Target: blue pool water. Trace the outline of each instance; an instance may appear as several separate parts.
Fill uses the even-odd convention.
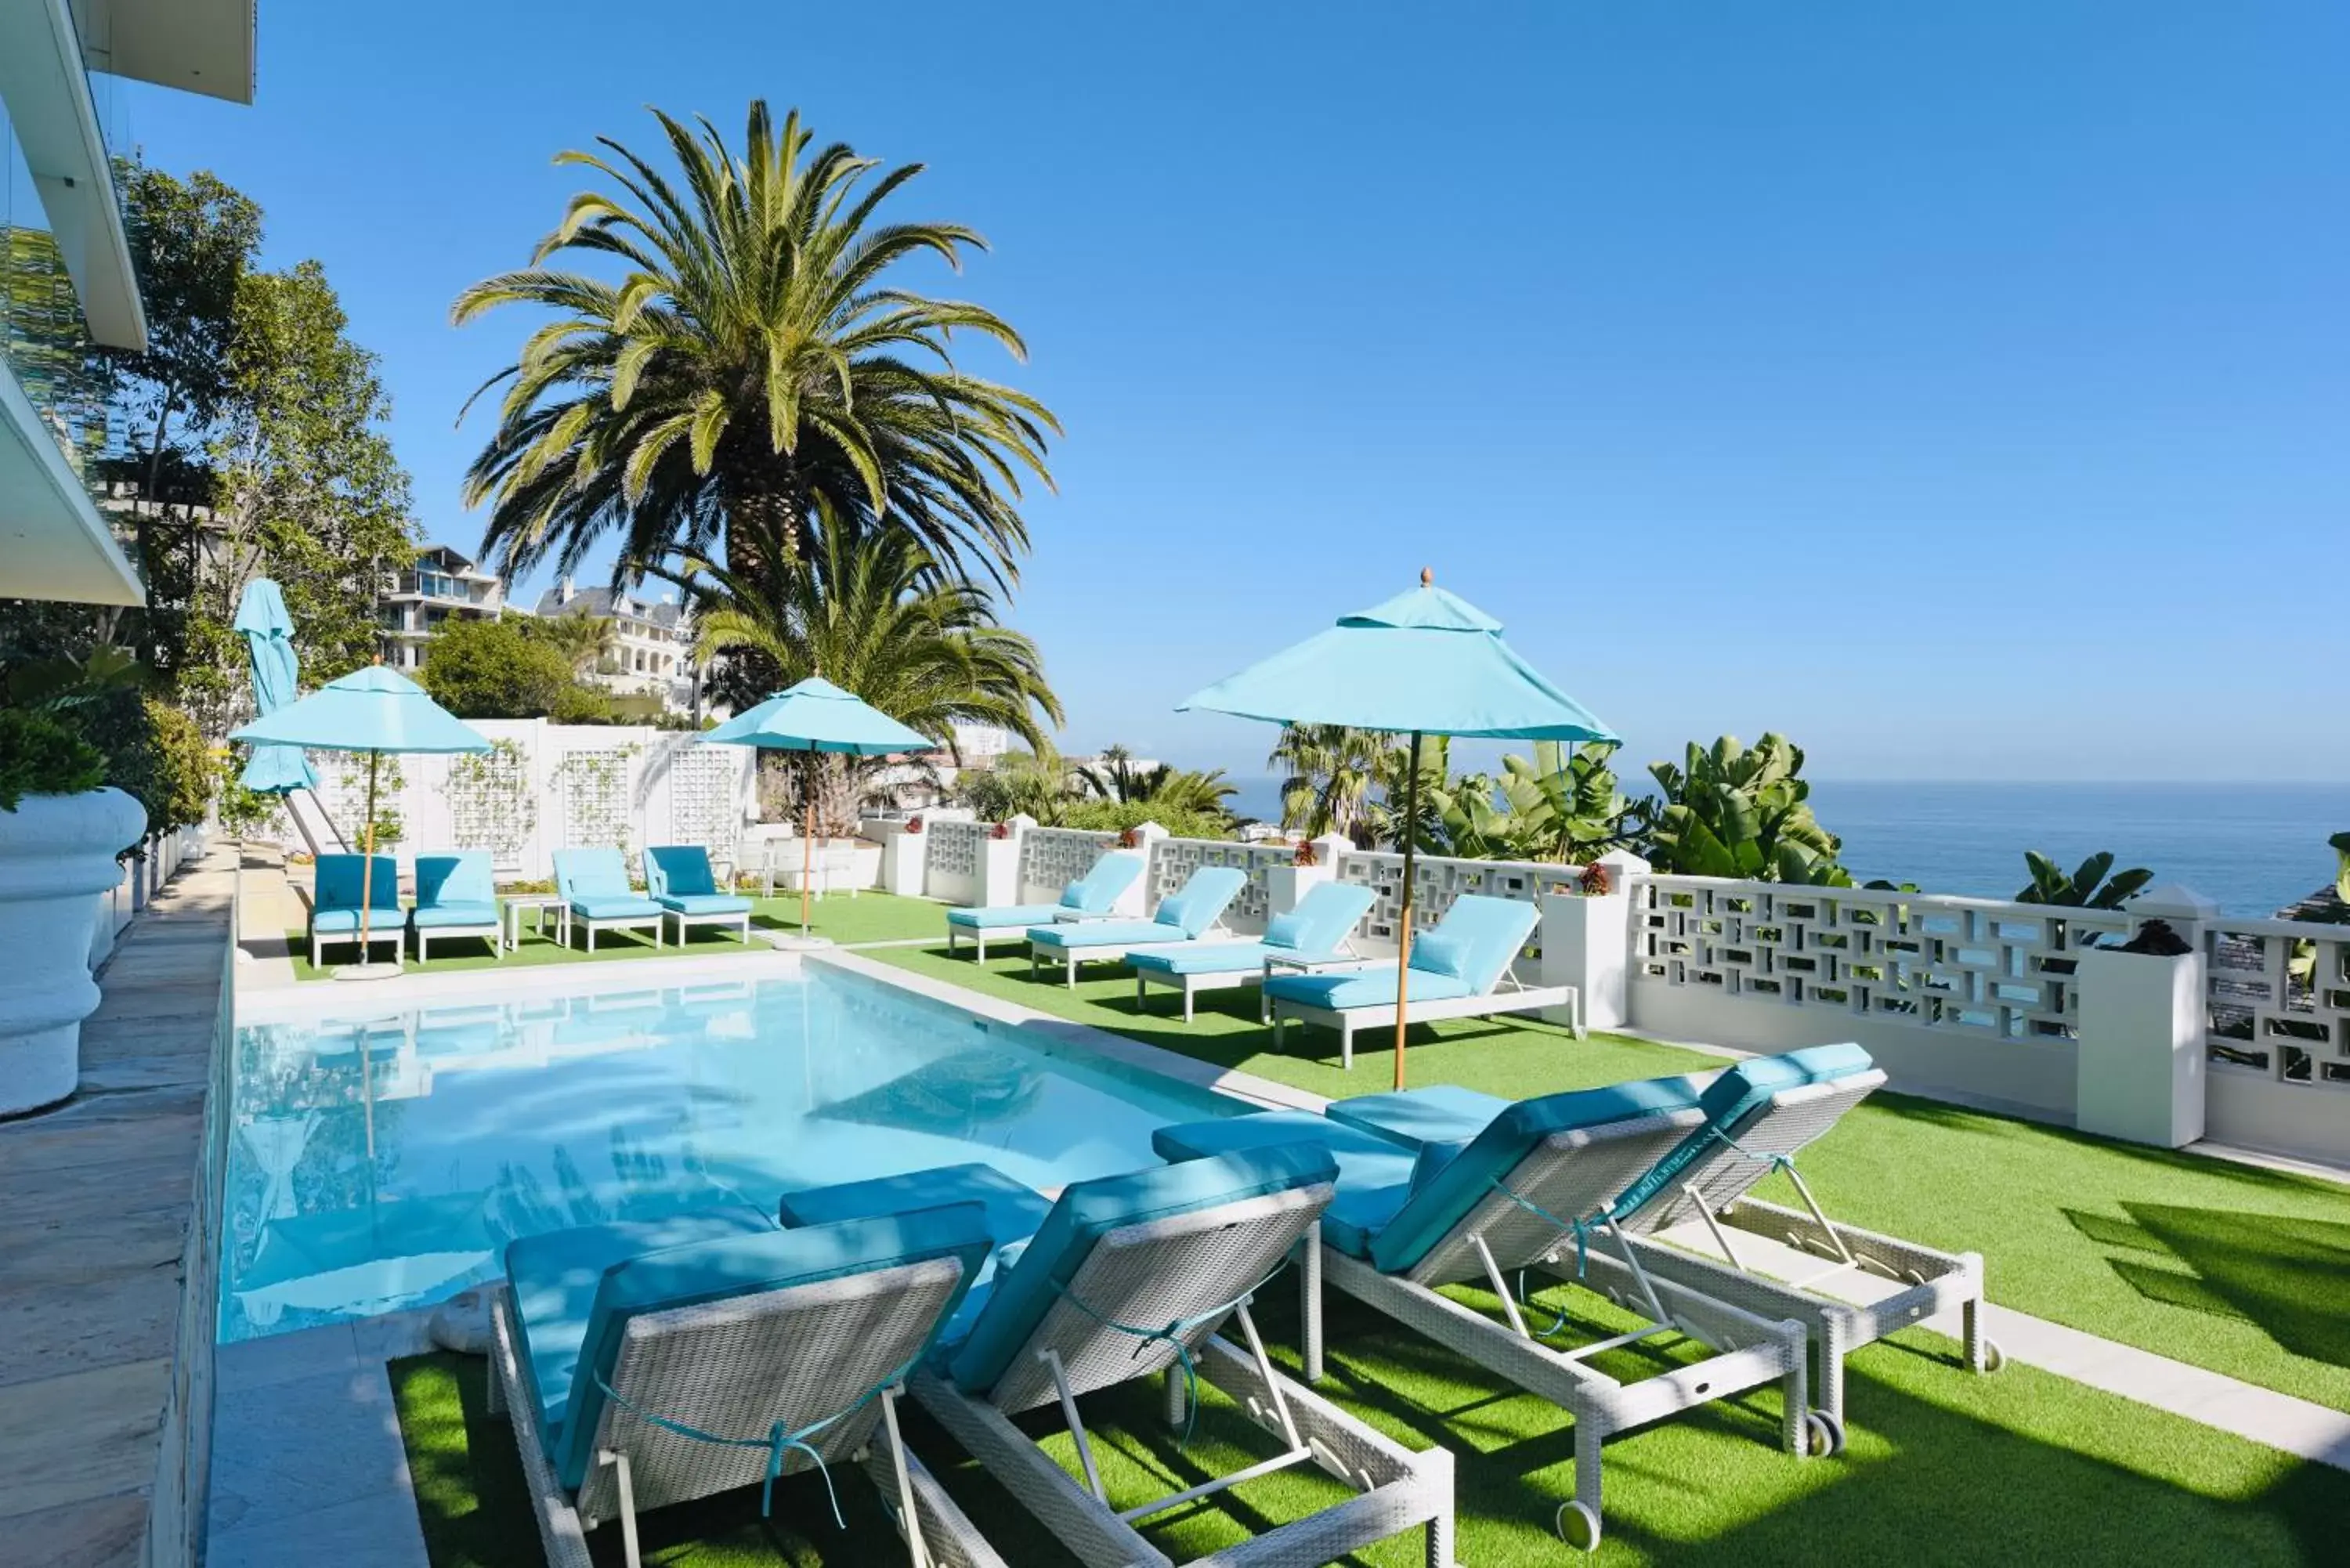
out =
[[[386,1013],[338,994],[296,1021],[244,1024],[237,1032],[220,1327],[224,1343],[432,1303],[500,1273],[504,1243],[519,1235],[711,1204],[743,1204],[771,1215],[785,1189],[978,1160],[1041,1189],[1156,1163],[1149,1137],[1155,1127],[1240,1108],[1223,1096],[1115,1064],[858,977],[815,968],[800,977],[533,996]]]

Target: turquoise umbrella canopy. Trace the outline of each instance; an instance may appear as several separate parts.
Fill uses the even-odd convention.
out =
[[[491,742],[433,701],[416,683],[388,669],[373,665],[338,678],[310,695],[232,732],[230,740],[286,743],[313,749],[398,753],[443,753],[489,751]]]
[[[701,738],[706,742],[778,749],[869,755],[928,750],[936,742],[819,677],[810,677],[714,728]]]
[[[1340,618],[1333,627],[1192,695],[1177,711],[1205,710],[1285,724],[1339,725],[1411,736],[1403,820],[1415,824],[1423,734],[1576,742],[1620,739],[1587,710],[1536,672],[1501,639],[1502,624],[1460,597],[1433,586],[1432,573],[1423,570],[1419,587],[1367,610]],[[1393,1086],[1403,1089],[1414,898],[1416,835],[1404,834],[1399,923]]]
[[[265,577],[246,584],[232,628],[245,640],[257,712],[265,718],[295,701],[299,662],[292,643],[293,627],[278,585]],[[317,778],[300,747],[264,742],[254,745],[239,780],[244,789],[265,794],[286,794],[296,789],[316,787]]]
[[[1426,583],[1368,610],[1340,618],[1333,627],[1192,695],[1178,711],[1204,710],[1282,723],[1343,725],[1386,732],[1557,741],[1609,741],[1619,739],[1600,720],[1531,668],[1501,637],[1502,625],[1464,600]]]

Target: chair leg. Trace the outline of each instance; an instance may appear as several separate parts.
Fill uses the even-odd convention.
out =
[[[624,1558],[627,1568],[642,1568],[633,1499],[633,1490],[628,1458],[624,1453],[605,1450],[598,1454],[599,1459],[615,1467],[620,1521],[622,1532]]]
[[[1341,1036],[1342,1056],[1342,1070],[1350,1071],[1353,1065],[1352,1024],[1343,1012],[1340,1016],[1339,1029]]]
[[[597,929],[594,921],[587,921],[586,926],[586,945],[588,953],[592,955],[595,950],[596,932]]]

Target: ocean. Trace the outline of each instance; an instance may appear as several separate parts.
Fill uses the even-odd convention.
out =
[[[1811,804],[1823,825],[1844,839],[1843,860],[1856,878],[1911,882],[1927,891],[2006,898],[2028,883],[2024,850],[2046,852],[2069,869],[2092,852],[2111,849],[2118,869],[2141,866],[2153,869],[2158,882],[2182,884],[2214,900],[2230,916],[2265,916],[2332,881],[2337,866],[2326,838],[2350,827],[2350,784],[2051,784],[1980,783],[1913,784],[1814,782]],[[1278,819],[1276,780],[1244,778],[1233,806],[1243,815]]]

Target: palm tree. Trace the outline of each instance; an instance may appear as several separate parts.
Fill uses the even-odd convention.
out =
[[[1285,725],[1265,764],[1282,773],[1283,826],[1315,837],[1332,832],[1350,836],[1363,820],[1370,790],[1383,780],[1394,745],[1392,738],[1379,732],[1334,725]]]
[[[795,110],[776,132],[764,101],[753,102],[739,158],[706,119],[695,132],[657,110],[682,185],[613,139],[556,160],[594,170],[616,188],[577,193],[526,267],[468,287],[452,307],[458,325],[504,305],[537,305],[557,312],[473,398],[504,384],[497,428],[467,472],[465,502],[491,504],[484,547],[511,576],[553,556],[567,572],[608,531],[622,533],[619,570],[652,568],[681,554],[755,571],[773,540],[790,559],[808,547],[820,514],[901,528],[924,547],[923,570],[932,577],[962,576],[972,557],[999,587],[1009,583],[1029,540],[1017,507],[1024,472],[1051,484],[1044,456],[1055,418],[1033,397],[957,369],[948,352],[954,331],[974,332],[1024,359],[1024,344],[1007,323],[977,304],[931,298],[889,283],[893,265],[926,253],[955,265],[984,241],[960,223],[872,223],[881,203],[922,171],[903,164],[858,190],[877,164],[837,142],[815,152]],[[619,282],[546,265],[560,252],[617,258]]]
[[[592,673],[616,648],[617,624],[613,619],[573,611],[546,617],[520,618],[517,622],[526,636],[556,649],[566,660],[575,677]]]
[[[691,591],[698,607],[697,657],[752,655],[773,665],[783,685],[818,674],[948,748],[953,720],[1001,727],[1038,750],[1050,750],[1045,725],[1063,722],[1063,709],[1045,680],[1040,652],[1028,637],[998,625],[991,592],[974,584],[941,578],[932,557],[905,532],[873,527],[826,514],[800,567],[757,576],[694,560],[686,573],[662,573]],[[827,829],[853,828],[858,784],[886,763],[854,764],[829,755],[819,760],[804,787],[816,788],[818,820]]]

